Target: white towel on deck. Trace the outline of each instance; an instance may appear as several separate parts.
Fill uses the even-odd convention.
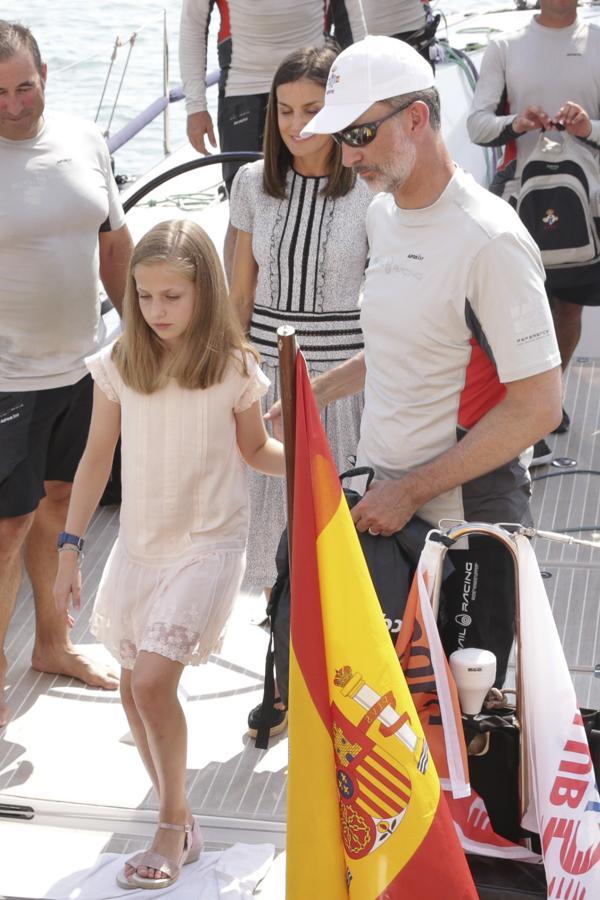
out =
[[[168,895],[175,900],[248,900],[259,882],[266,874],[273,860],[275,849],[272,844],[246,844],[238,843],[224,851],[202,853],[198,861],[184,867],[178,880],[171,887],[162,889],[160,896]],[[100,854],[98,861],[92,868],[73,873],[51,887],[45,895],[46,900],[118,900],[151,896],[146,889],[121,889],[116,882],[116,876],[131,854]]]

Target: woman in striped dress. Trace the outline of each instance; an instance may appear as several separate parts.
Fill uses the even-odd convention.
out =
[[[338,52],[330,46],[298,50],[285,59],[276,72],[269,97],[264,142],[264,160],[245,165],[237,174],[232,187],[230,206],[231,222],[238,232],[230,295],[244,326],[262,358],[262,367],[272,384],[263,404],[265,412],[279,396],[279,379],[276,331],[283,324],[293,325],[312,376],[356,354],[363,347],[358,302],[367,257],[366,212],[372,195],[366,185],[341,163],[341,149],[329,135],[316,135],[304,140],[300,135],[304,126],[323,106],[329,69]],[[251,512],[246,585],[259,590],[272,584],[275,577],[274,553],[285,522],[285,485],[260,476],[250,479]],[[324,414],[326,429],[339,470],[347,468],[356,451],[362,407],[362,393],[330,405]]]

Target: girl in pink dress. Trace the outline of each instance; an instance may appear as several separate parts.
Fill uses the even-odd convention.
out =
[[[84,533],[108,479],[115,445],[121,433],[123,497],[119,533],[101,579],[90,628],[121,663],[121,696],[135,743],[159,798],[159,826],[150,850],[129,859],[117,881],[122,887],[165,888],[177,878],[182,865],[199,857],[202,841],[185,793],[187,741],[185,719],[176,691],[185,665],[202,663],[218,649],[244,570],[248,512],[245,463],[269,475],[284,475],[283,445],[266,435],[259,402],[270,384],[258,366],[255,352],[246,342],[228,302],[223,273],[214,247],[205,232],[191,221],[162,222],[142,238],[133,252],[124,305],[124,334],[86,362],[94,380],[94,406],[87,446],[76,474],[65,531],[59,537],[59,567],[54,592],[58,611],[69,619],[69,606],[79,609],[81,580],[79,567]]]

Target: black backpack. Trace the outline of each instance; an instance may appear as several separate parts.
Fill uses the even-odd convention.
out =
[[[579,274],[600,261],[600,167],[597,153],[582,141],[563,131],[556,140],[551,140],[543,131],[523,167],[520,190],[516,202],[516,210],[540,249],[544,267],[549,270],[568,269],[570,283],[577,284]]]

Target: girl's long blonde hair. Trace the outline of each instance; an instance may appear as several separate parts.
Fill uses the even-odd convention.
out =
[[[235,354],[247,375],[246,353],[258,358],[258,354],[246,341],[236,315],[229,303],[222,266],[212,241],[200,226],[190,220],[171,220],[156,225],[136,244],[130,261],[123,306],[123,332],[113,348],[112,357],[125,384],[138,392],[149,394],[164,386],[169,378],[174,378],[181,387],[190,389],[207,388],[222,381],[227,367]],[[169,357],[165,356],[165,345],[144,320],[140,308],[134,274],[137,264],[151,265],[166,263],[196,285],[196,300],[189,327],[179,348]]]

